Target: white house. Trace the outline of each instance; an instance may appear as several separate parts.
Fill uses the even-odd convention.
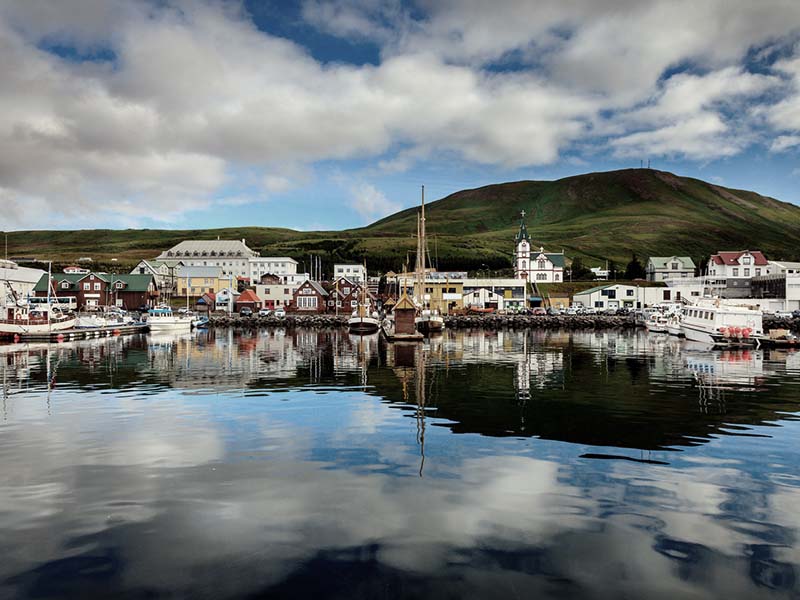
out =
[[[292,301],[295,293],[299,287],[304,282],[310,279],[307,273],[302,274],[292,274],[280,276],[265,277],[261,279],[261,283],[256,283],[254,287],[258,296],[263,302],[265,308],[274,309],[280,307],[287,307]]]
[[[594,267],[590,268],[595,280],[607,281],[609,277],[609,270],[605,268],[599,267]]]
[[[591,288],[575,294],[572,302],[588,308],[607,309],[629,308],[634,309],[654,305],[661,302],[670,302],[678,300],[670,287],[654,287],[634,286],[623,284],[606,284]]]
[[[768,261],[771,272],[770,274],[793,275],[800,275],[800,262],[776,261]]]
[[[667,257],[650,257],[646,266],[647,278],[650,281],[662,281],[670,279],[690,278],[695,276],[695,264],[691,258],[687,256],[669,256]]]
[[[773,268],[762,253],[763,252],[746,250],[744,251],[723,251],[711,256],[708,265],[708,274],[709,278],[722,297],[731,298],[744,298],[750,296],[750,278],[773,274]]]
[[[525,211],[521,212],[520,227],[515,239],[514,267],[515,273],[515,278],[544,283],[551,282],[562,282],[565,263],[565,257],[563,253],[548,253],[541,247],[537,250],[532,248],[531,241],[524,221]]]
[[[470,298],[473,293],[484,289],[489,291],[489,296],[494,297],[495,293],[503,298],[503,308],[520,308],[525,306],[527,298],[526,289],[527,281],[523,279],[509,278],[463,278],[463,302],[465,307],[471,303]]]
[[[269,274],[280,276],[296,275],[298,262],[290,257],[262,257],[258,256],[248,258],[249,272],[249,278],[252,283],[258,282],[262,276]]]
[[[180,270],[184,263],[179,260],[141,260],[134,268],[130,274],[149,274],[154,276],[159,291],[167,291],[174,292],[176,288],[176,283]]]
[[[365,266],[360,264],[334,264],[334,280],[344,276],[355,283],[362,283],[367,281],[367,272]]]
[[[493,308],[499,310],[505,310],[505,300],[502,294],[485,287],[481,287],[472,291],[464,293],[462,298],[464,307],[468,308],[472,307],[477,308]]]

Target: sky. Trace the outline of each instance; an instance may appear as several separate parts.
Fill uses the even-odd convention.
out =
[[[0,0],[0,230],[103,227],[198,228],[255,225],[312,230],[361,226],[418,202],[422,183],[429,201],[462,189],[521,179],[552,179],[592,171],[638,167],[642,161],[660,169],[800,203],[800,3],[796,0],[493,0],[308,0],[293,2],[271,0]]]

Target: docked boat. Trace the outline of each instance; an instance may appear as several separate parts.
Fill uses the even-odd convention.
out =
[[[151,331],[155,332],[164,331],[174,331],[178,332],[191,330],[193,320],[190,315],[181,315],[173,313],[171,307],[162,305],[150,310],[146,316],[146,322],[149,326]]]
[[[669,320],[668,317],[661,313],[653,313],[644,324],[648,332],[653,333],[667,333]]]
[[[719,299],[708,298],[699,300],[694,304],[686,307],[682,318],[681,329],[688,340],[717,345],[725,345],[746,346],[759,345],[764,336],[763,325],[763,314],[760,308],[755,306],[728,304]]]
[[[40,335],[45,335],[68,330],[74,327],[76,323],[75,315],[68,313],[64,313],[55,305],[38,305],[33,307],[20,301],[12,305],[6,306],[0,322],[0,338],[7,339],[15,339],[33,334]]]
[[[667,333],[673,336],[680,337],[684,337],[681,323],[682,319],[682,313],[673,313],[668,316],[666,327]]]
[[[419,312],[415,318],[415,326],[419,332],[426,334],[442,332],[444,328],[444,319],[438,308],[431,306],[430,297],[426,295],[425,282],[427,275],[428,251],[426,234],[424,186],[422,186],[421,208],[418,217],[417,246],[417,252],[415,269],[414,300]]]
[[[360,335],[376,333],[379,329],[381,324],[376,312],[372,316],[369,312],[369,304],[367,294],[366,283],[361,284],[362,297],[356,309],[348,320],[348,328],[351,333]]]
[[[416,316],[415,322],[418,330],[423,333],[433,333],[442,332],[444,328],[444,318],[437,310],[423,309],[417,317]]]

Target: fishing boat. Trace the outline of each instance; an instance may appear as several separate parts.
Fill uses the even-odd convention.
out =
[[[653,333],[667,333],[668,329],[667,328],[669,320],[668,317],[661,313],[653,313],[644,324],[648,332]]]
[[[750,346],[759,345],[764,336],[763,325],[763,313],[758,306],[727,304],[718,298],[702,298],[685,308],[681,324],[681,329],[688,340],[718,345]]]
[[[7,288],[7,302],[0,315],[0,339],[17,339],[31,334],[44,335],[70,329],[75,326],[76,318],[74,314],[62,311],[60,307],[51,302],[50,292],[52,285],[50,267],[48,273],[48,294],[46,303],[33,305],[20,297],[8,281],[4,281]]]
[[[149,326],[151,331],[155,332],[174,331],[179,332],[190,331],[192,327],[192,317],[188,315],[183,315],[175,314],[170,306],[161,305],[149,310],[146,316],[146,322]]]
[[[367,297],[367,292],[366,283],[361,283],[361,299],[356,309],[348,320],[349,332],[360,335],[376,333],[380,327],[380,321],[376,312],[372,316],[369,312],[369,303]]]
[[[415,321],[416,328],[421,332],[427,334],[441,332],[444,328],[444,319],[437,308],[431,306],[425,291],[425,282],[427,273],[428,251],[426,237],[425,208],[424,187],[422,186],[421,207],[418,217],[417,253],[415,269],[415,284],[414,289],[415,303],[420,309]]]

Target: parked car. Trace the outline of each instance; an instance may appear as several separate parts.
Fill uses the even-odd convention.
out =
[[[532,314],[535,316],[540,316],[547,315],[547,310],[542,307],[536,307],[532,309]]]
[[[777,310],[774,314],[775,317],[781,319],[789,319],[794,318],[794,315],[792,311],[782,310]]]
[[[279,307],[273,313],[275,317],[280,318],[284,318],[286,317],[286,313],[284,309]]]
[[[800,310],[794,310],[792,314],[793,318],[800,318]]]
[[[612,308],[607,308],[601,312],[601,314],[609,316],[614,316],[618,313],[617,312],[618,309]]]
[[[590,315],[594,315],[598,314],[598,310],[596,308],[592,307],[588,307],[581,310],[583,311],[579,314]]]
[[[242,317],[252,317],[253,315],[253,311],[251,308],[247,307],[242,307],[240,311],[239,310],[239,315]]]
[[[571,307],[565,310],[564,314],[569,315],[574,315],[578,314],[577,308]]]
[[[270,316],[273,312],[269,309],[263,308],[259,310],[258,315],[260,317],[266,317]]]
[[[562,314],[560,310],[552,307],[551,307],[547,309],[547,315],[552,316],[557,316],[561,314]]]
[[[619,316],[626,316],[630,315],[631,311],[630,309],[622,307],[623,308],[618,308],[616,311],[616,315]]]

